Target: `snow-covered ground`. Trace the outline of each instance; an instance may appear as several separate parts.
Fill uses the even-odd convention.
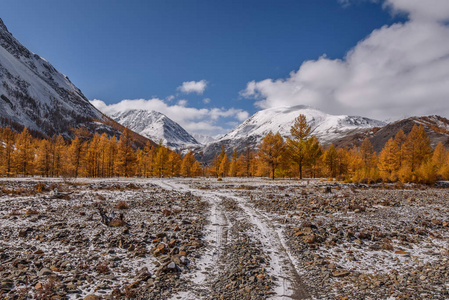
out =
[[[62,180],[32,178],[2,179],[0,183],[0,288],[5,296],[26,293],[39,296],[50,294],[73,299],[87,295],[145,296],[154,299],[336,299],[346,296],[350,299],[399,299],[408,298],[445,299],[449,296],[447,282],[449,271],[448,190],[437,189],[409,186],[405,189],[395,189],[393,185],[370,188],[311,180],[282,180],[226,178],[222,181],[212,178],[184,179],[180,178],[148,179],[79,179],[73,184],[65,184]],[[99,206],[108,212],[122,213],[127,224],[118,228],[102,224],[98,211]],[[121,200],[130,206],[120,211],[116,206]]]

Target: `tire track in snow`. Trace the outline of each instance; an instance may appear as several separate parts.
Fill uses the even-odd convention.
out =
[[[245,199],[235,195],[231,192],[227,193],[220,191],[213,191],[190,188],[187,184],[175,182],[169,179],[152,182],[165,189],[186,192],[191,192],[193,195],[201,197],[211,205],[209,220],[209,224],[206,228],[206,240],[211,242],[202,259],[197,262],[199,270],[191,276],[192,281],[200,288],[208,288],[208,282],[218,275],[217,267],[220,263],[220,257],[226,244],[225,236],[229,226],[229,222],[224,209],[219,211],[221,204],[222,198],[229,198],[235,200],[239,206],[243,211],[244,216],[259,232],[253,237],[260,241],[271,258],[269,273],[278,279],[278,285],[274,290],[276,294],[270,299],[312,299],[302,282],[299,269],[294,258],[288,248],[280,230],[276,228],[269,218],[249,205]]]
[[[156,184],[162,188],[168,190],[175,190],[181,192],[189,192],[196,196],[201,197],[202,199],[210,204],[209,223],[205,228],[205,235],[204,240],[208,242],[208,245],[205,252],[200,259],[196,260],[196,264],[199,269],[193,273],[186,276],[189,279],[196,285],[198,289],[209,289],[208,283],[218,275],[218,271],[217,266],[220,262],[220,258],[222,254],[224,245],[227,243],[227,231],[229,227],[229,221],[223,211],[219,209],[222,199],[214,193],[196,189],[189,188],[187,184],[176,183],[173,180],[165,179],[158,180],[152,181],[152,183]],[[176,295],[171,298],[176,300]],[[188,299],[194,299],[189,297]]]
[[[279,285],[275,289],[276,295],[270,299],[311,299],[301,279],[300,272],[296,265],[292,256],[286,245],[281,233],[275,227],[271,221],[267,217],[250,206],[243,198],[230,194],[232,193],[213,192],[217,195],[234,199],[249,218],[250,222],[260,231],[260,234],[255,236],[264,245],[266,252],[271,252],[270,271],[272,275],[279,279]]]

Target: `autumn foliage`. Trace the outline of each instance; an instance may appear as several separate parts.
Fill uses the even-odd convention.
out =
[[[321,145],[311,133],[311,127],[307,124],[305,116],[301,115],[295,120],[290,132],[292,136],[285,140],[277,133],[270,132],[263,138],[256,151],[248,149],[238,156],[234,150],[233,159],[229,160],[223,148],[221,153],[216,156],[208,174],[215,176],[257,176],[287,178],[324,178],[335,178],[341,181],[370,183],[375,182],[413,182],[431,184],[438,180],[449,180],[449,153],[440,142],[433,151],[423,126],[415,125],[407,136],[402,130],[397,133],[395,137],[390,139],[379,153],[375,152],[368,138],[362,141],[361,146],[350,148],[337,148],[333,145],[325,146]],[[226,168],[230,163],[231,167]]]
[[[155,146],[149,143],[142,149],[136,149],[133,145],[132,131],[125,129],[119,139],[115,137],[109,137],[105,134],[99,135],[90,133],[84,128],[74,130],[74,139],[66,140],[60,135],[49,139],[33,138],[26,127],[20,134],[7,127],[0,128],[0,176],[21,176],[38,175],[48,177],[106,177],[121,176],[126,177],[139,176],[143,177],[180,176],[192,177],[202,175],[201,165],[196,161],[191,152],[187,153],[184,157],[162,145]]]
[[[385,144],[382,150],[376,154],[368,138],[362,141],[360,146],[349,148],[338,148],[333,145],[324,146],[314,137],[305,117],[301,114],[295,121],[290,131],[291,136],[285,139],[278,133],[268,133],[255,150],[248,146],[238,153],[236,149],[231,153],[226,153],[224,146],[210,165],[202,166],[195,158],[192,151],[181,155],[160,144],[156,146],[149,143],[142,149],[136,149],[132,142],[132,132],[126,128],[119,139],[105,135],[91,134],[84,128],[74,130],[74,139],[66,140],[60,135],[49,139],[33,138],[26,127],[20,134],[7,127],[0,129],[0,176],[26,176],[35,175],[56,177],[60,176],[81,177],[111,177],[115,176],[164,177],[177,176],[192,177],[206,175],[221,178],[229,176],[236,177],[251,177],[255,176],[275,178],[332,178],[348,182],[413,182],[431,184],[438,180],[449,180],[449,153],[440,142],[432,151],[430,143],[423,126],[415,125],[408,136],[401,130]]]

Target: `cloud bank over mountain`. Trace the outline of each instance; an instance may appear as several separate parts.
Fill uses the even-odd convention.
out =
[[[245,98],[255,99],[255,105],[260,108],[267,108],[283,106],[291,106],[300,104],[313,106],[331,113],[358,114],[381,119],[405,117],[411,115],[438,114],[449,115],[448,97],[449,93],[449,11],[449,0],[385,0],[381,5],[393,14],[406,14],[407,22],[382,27],[374,31],[349,51],[343,59],[330,59],[324,54],[316,60],[304,61],[297,71],[292,71],[287,78],[261,80],[249,82],[241,94]],[[344,5],[351,5],[352,0],[343,0]]]
[[[218,124],[234,121],[241,122],[248,118],[249,114],[245,110],[232,108],[228,109],[220,108],[196,108],[187,106],[187,101],[181,100],[173,105],[168,104],[162,100],[157,98],[151,99],[123,100],[119,103],[107,105],[104,101],[96,99],[89,101],[98,109],[108,115],[112,115],[116,113],[134,109],[153,111],[161,112],[178,123],[189,132],[214,136],[215,135],[227,132],[230,128],[225,128]]]

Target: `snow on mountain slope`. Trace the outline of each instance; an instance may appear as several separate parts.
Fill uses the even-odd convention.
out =
[[[156,142],[162,141],[163,144],[174,148],[182,148],[195,146],[199,145],[198,141],[193,137],[178,124],[163,114],[155,111],[139,110],[128,110],[117,112],[109,116],[124,126],[142,135],[151,139]]]
[[[274,133],[278,132],[285,137],[290,136],[290,129],[294,122],[294,119],[301,114],[305,115],[309,125],[312,127],[312,134],[316,136],[321,142],[325,143],[334,139],[344,133],[350,130],[362,128],[367,128],[385,126],[384,122],[356,116],[336,115],[331,115],[310,107],[304,106],[273,108],[260,111],[256,113],[231,132],[223,136],[220,140],[234,139],[238,139],[249,136],[255,136],[264,137],[270,130]]]
[[[384,122],[356,116],[336,115],[331,115],[310,107],[304,106],[289,107],[271,108],[257,112],[233,130],[216,141],[209,143],[202,149],[202,157],[198,158],[204,161],[210,161],[217,152],[224,145],[227,153],[231,153],[235,147],[238,152],[242,152],[246,146],[255,148],[266,135],[271,131],[274,133],[279,132],[284,138],[290,136],[290,129],[294,122],[294,119],[301,114],[305,115],[308,122],[312,129],[312,134],[316,136],[322,144],[329,144],[351,132],[368,128],[385,126]]]
[[[62,134],[67,137],[71,135],[70,128],[84,125],[93,131],[100,131],[116,134],[118,130],[102,123],[107,122],[111,124],[112,120],[106,120],[106,117],[91,104],[77,87],[71,83],[68,77],[59,72],[46,60],[31,52],[15,39],[0,18],[0,116],[5,124],[13,122],[40,132],[45,135]]]

